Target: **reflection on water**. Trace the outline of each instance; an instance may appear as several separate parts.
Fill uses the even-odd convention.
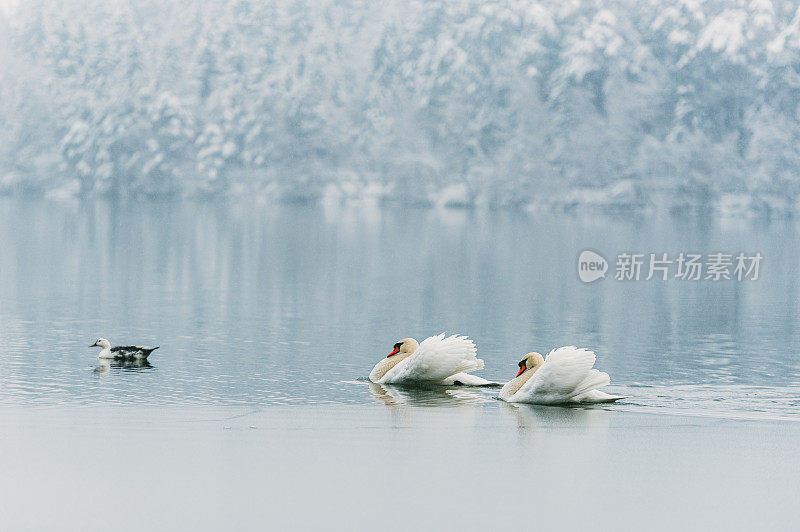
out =
[[[522,213],[326,206],[268,206],[236,204],[75,202],[70,204],[0,198],[0,404],[108,404],[144,402],[158,404],[287,404],[370,403],[377,399],[406,404],[454,404],[491,399],[496,392],[468,390],[387,391],[376,395],[369,387],[344,384],[366,375],[399,337],[425,337],[442,331],[464,333],[475,339],[486,367],[481,376],[503,381],[513,378],[520,355],[570,343],[594,348],[599,366],[630,396],[638,383],[670,390],[677,386],[754,386],[772,389],[779,396],[800,377],[798,255],[795,222],[714,221],[706,219],[557,216]],[[575,258],[588,247],[611,258],[622,252],[762,252],[762,278],[755,282],[614,281],[612,276],[587,286],[576,277]],[[84,346],[101,335],[115,344],[161,344],[150,368],[118,367],[99,368],[105,378],[92,378],[97,354]]]
[[[533,428],[572,427],[581,426],[586,427],[607,426],[610,419],[608,406],[597,405],[553,406],[518,404],[511,404],[503,402],[500,409],[506,417],[513,419],[518,428]]]
[[[112,370],[121,371],[143,371],[153,369],[153,367],[148,360],[144,359],[115,360],[105,359],[99,359],[99,365],[92,370],[96,373],[107,373]]]
[[[496,396],[497,391],[489,392],[485,389],[476,387],[450,387],[438,385],[428,385],[418,384],[411,386],[404,386],[385,384],[380,384],[369,382],[369,391],[378,401],[389,406],[405,405],[410,406],[451,406],[469,404],[480,404],[492,400],[492,394]]]

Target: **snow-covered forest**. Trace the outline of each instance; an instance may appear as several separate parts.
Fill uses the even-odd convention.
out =
[[[24,0],[0,20],[0,194],[34,193],[60,197],[92,195],[205,196],[245,194],[274,200],[369,199],[451,205],[641,208],[665,197],[670,208],[785,214],[800,212],[800,8],[789,0],[521,0],[495,1],[244,0]]]

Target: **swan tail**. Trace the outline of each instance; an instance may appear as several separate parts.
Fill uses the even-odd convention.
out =
[[[571,395],[574,397],[582,395],[607,385],[610,384],[610,378],[608,374],[595,369],[591,369],[585,378],[580,382]]]
[[[624,396],[614,395],[598,390],[593,390],[581,395],[577,396],[572,399],[573,402],[582,403],[610,403],[627,398]]]
[[[441,384],[450,385],[477,386],[502,386],[503,383],[488,380],[478,376],[472,375],[468,373],[461,372],[453,375],[443,380]]]

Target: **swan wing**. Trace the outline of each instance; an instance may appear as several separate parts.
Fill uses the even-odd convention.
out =
[[[449,385],[478,386],[502,387],[504,383],[501,382],[491,381],[478,376],[463,372],[459,372],[446,378],[442,382],[442,384]]]
[[[596,358],[595,354],[589,350],[572,346],[566,346],[552,350],[547,356],[543,364],[527,382],[511,398],[511,402],[524,402],[540,404],[554,404],[570,402],[573,398],[609,384],[610,380],[608,375],[593,368]]]
[[[595,389],[572,398],[570,402],[579,403],[608,403],[627,398],[624,396],[614,395]]]
[[[457,373],[467,373],[484,368],[484,362],[476,357],[476,348],[473,341],[465,336],[452,335],[446,338],[444,334],[440,334],[423,340],[415,352],[392,368],[380,379],[380,383],[433,382],[440,382]]]

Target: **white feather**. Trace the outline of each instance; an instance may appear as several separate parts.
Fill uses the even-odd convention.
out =
[[[494,381],[490,381],[481,377],[463,372],[460,372],[444,379],[440,384],[451,385],[458,384],[466,386],[502,386],[503,383]]]
[[[434,382],[441,383],[455,374],[472,372],[484,368],[484,362],[476,357],[476,349],[473,341],[465,336],[453,335],[445,338],[443,333],[428,338],[421,342],[415,352],[392,368],[380,379],[380,383],[394,384],[412,382]]]
[[[580,402],[609,402],[622,398],[596,391],[611,382],[608,374],[593,368],[596,358],[592,351],[574,346],[566,346],[550,351],[543,363],[521,388],[508,399],[511,402],[517,402],[539,404],[558,404]]]

